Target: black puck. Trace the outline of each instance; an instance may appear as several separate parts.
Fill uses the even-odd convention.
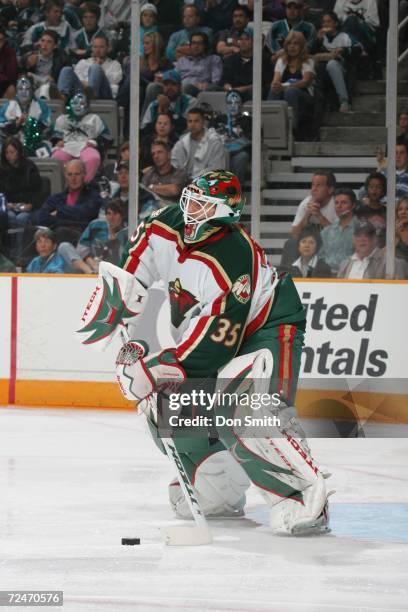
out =
[[[139,545],[140,543],[140,538],[122,538],[121,543],[123,545]]]

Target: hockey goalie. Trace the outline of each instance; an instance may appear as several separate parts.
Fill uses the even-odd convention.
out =
[[[293,407],[305,329],[305,312],[290,275],[279,276],[268,264],[264,252],[239,223],[244,202],[238,178],[230,172],[219,170],[207,172],[196,178],[183,190],[179,206],[173,205],[158,210],[137,228],[129,242],[119,268],[101,263],[100,278],[82,317],[81,336],[85,344],[108,342],[126,326],[132,339],[141,334],[136,321],[146,305],[148,289],[156,281],[163,281],[169,297],[174,345],[152,355],[140,350],[140,343],[131,340],[122,347],[116,361],[117,380],[124,396],[146,407],[145,413],[155,442],[161,447],[157,416],[157,397],[167,392],[165,387],[182,389],[190,380],[214,380],[217,390],[231,384],[253,390],[257,387],[279,396],[279,406],[263,406],[256,416],[278,416],[277,433],[265,425],[257,435],[247,436],[232,425],[219,428],[209,427],[201,437],[185,435],[174,439],[184,469],[193,485],[195,494],[206,517],[231,517],[244,515],[247,490],[252,483],[259,489],[270,509],[270,527],[275,534],[304,535],[328,532],[328,503],[324,477],[314,461]],[[177,517],[187,519],[191,514],[181,487],[174,480],[169,486],[170,503]],[[216,415],[222,410],[216,402],[210,411]]]

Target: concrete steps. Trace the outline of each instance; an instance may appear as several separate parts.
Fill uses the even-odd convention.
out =
[[[336,140],[321,142],[294,142],[294,148],[293,155],[297,157],[306,156],[326,156],[330,157],[337,156],[351,157],[366,156],[375,156],[376,145],[381,143],[381,141],[375,143],[371,142],[366,142],[365,139],[360,143],[354,142],[348,142],[344,143]]]
[[[386,143],[387,135],[385,127],[361,127],[353,126],[351,127],[322,127],[320,130],[320,136],[321,142],[326,142],[328,141],[342,143],[357,143],[360,147],[362,143],[369,144],[370,142],[378,145]]]
[[[385,113],[381,112],[361,112],[352,111],[354,112],[346,113],[334,112],[328,113],[324,120],[324,127],[348,127],[352,126],[361,127],[365,126],[372,127],[383,127],[385,124]]]
[[[377,94],[384,95],[386,92],[386,81],[367,80],[369,81],[358,81],[356,85],[355,91],[356,95],[370,95]],[[398,96],[408,95],[408,81],[398,81]]]
[[[352,104],[352,110],[358,112],[385,112],[386,106],[386,100],[385,96],[373,95],[367,95],[365,96],[357,96],[353,97]],[[407,98],[403,96],[399,96],[397,100],[397,107],[399,111],[402,108],[407,106]]]

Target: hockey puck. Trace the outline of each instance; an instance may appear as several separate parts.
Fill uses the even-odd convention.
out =
[[[139,545],[140,543],[140,538],[122,538],[121,543],[123,545]]]

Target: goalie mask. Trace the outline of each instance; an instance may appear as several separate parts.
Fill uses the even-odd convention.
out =
[[[83,92],[79,92],[74,95],[70,101],[69,106],[70,111],[73,118],[80,119],[86,115],[88,111],[88,101],[86,96]]]
[[[239,221],[245,200],[242,196],[240,183],[235,174],[222,170],[214,170],[205,173],[197,177],[183,190],[180,201],[180,206],[183,213],[185,226],[184,231],[184,238],[186,243],[196,242],[205,238],[211,233],[218,224],[230,224]]]
[[[17,80],[16,87],[16,96],[19,102],[22,107],[28,107],[32,101],[33,95],[33,90],[31,82],[27,77],[24,76]]]

